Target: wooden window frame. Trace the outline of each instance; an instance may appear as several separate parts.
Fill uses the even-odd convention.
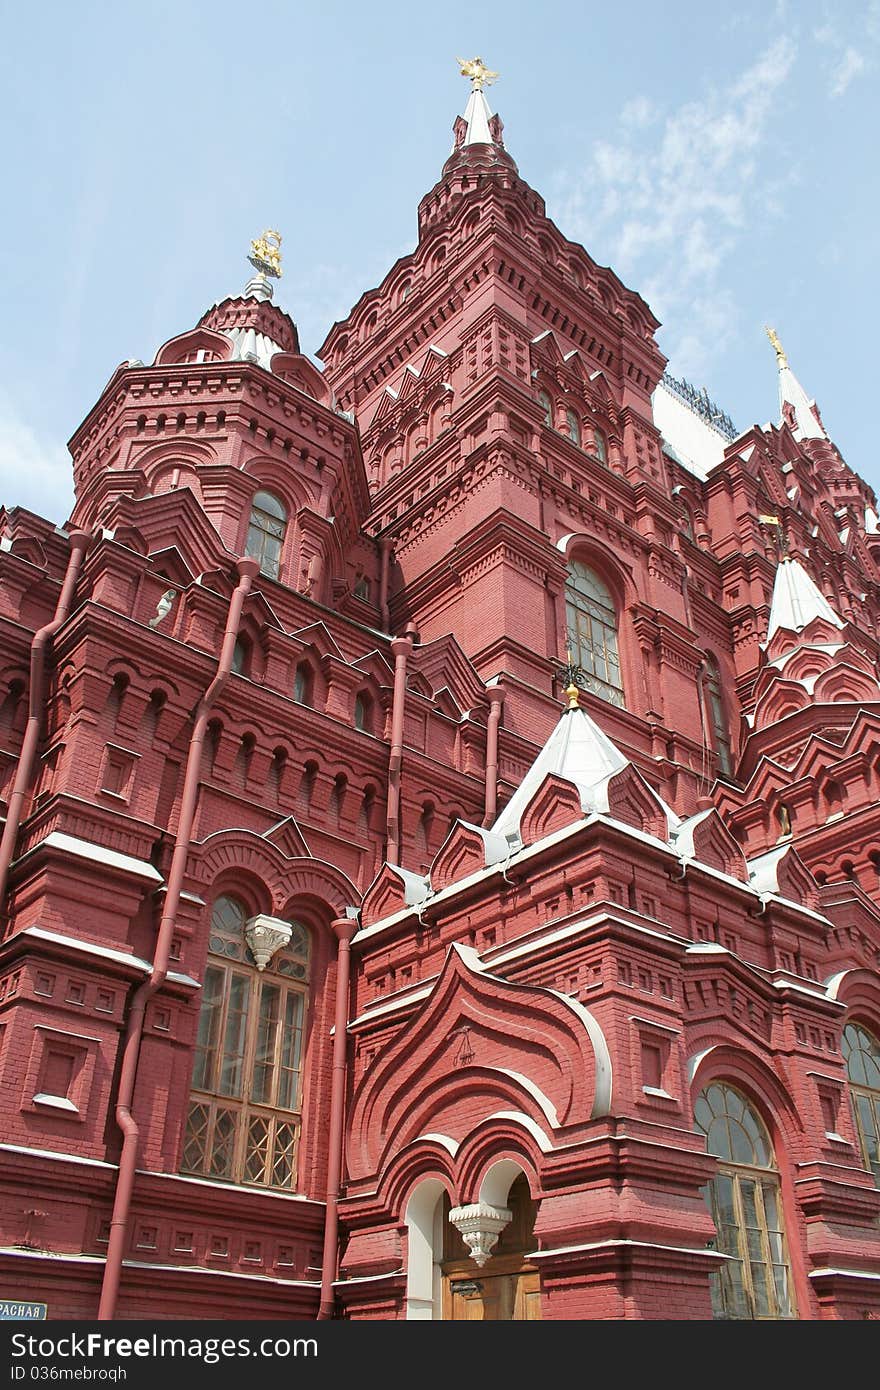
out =
[[[244,909],[235,899],[223,896],[216,901],[212,918],[212,949],[206,964],[181,1171],[208,1179],[277,1190],[295,1191],[301,1111],[303,1064],[308,1003],[308,935],[299,927],[306,948],[280,952],[262,973],[251,962],[242,936],[237,940],[233,921],[218,924],[218,906],[233,904],[242,916],[239,931],[244,924]],[[301,979],[283,972],[284,965],[301,972]],[[241,1009],[232,1011],[237,991],[241,1000]],[[273,990],[275,1007],[267,1006]]]

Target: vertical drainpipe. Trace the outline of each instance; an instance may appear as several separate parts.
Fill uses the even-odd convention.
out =
[[[490,702],[490,708],[487,729],[486,753],[485,811],[482,824],[484,828],[492,825],[496,819],[497,805],[498,741],[498,733],[505,692],[503,687],[497,684],[488,686],[486,692]]]
[[[9,799],[6,820],[0,844],[0,908],[5,901],[10,867],[13,859],[26,798],[31,788],[34,767],[42,728],[45,705],[45,670],[47,649],[51,640],[68,616],[85,553],[91,538],[87,532],[75,531],[69,535],[70,552],[66,571],[54,616],[51,621],[36,632],[32,641],[30,659],[29,712],[13,787]]]
[[[167,977],[172,936],[185,874],[196,808],[203,748],[210,712],[230,675],[244,602],[259,571],[258,561],[246,556],[238,561],[239,582],[231,598],[217,672],[196,709],[187,758],[177,831],[151,974],[135,991],[130,1007],[123,1049],[115,1117],[123,1136],[98,1318],[111,1321],[115,1313],[126,1243],[140,1131],[131,1111],[146,1007]]]
[[[389,863],[398,864],[400,851],[400,777],[403,743],[407,661],[413,649],[413,640],[409,637],[393,638],[390,645],[395,659],[391,745],[387,802],[387,839],[386,858]]]
[[[384,536],[379,539],[379,546],[381,566],[380,571],[380,589],[379,596],[380,618],[382,631],[387,633],[390,629],[389,604],[388,600],[390,555],[391,547],[391,537]]]
[[[333,1286],[337,1271],[338,1253],[338,1203],[341,1184],[343,1160],[344,1113],[347,1061],[350,961],[350,943],[357,929],[357,923],[352,917],[333,920],[332,925],[338,944],[335,1015],[330,1113],[330,1123],[324,1241],[323,1245],[321,1293],[318,1320],[332,1319],[334,1309]]]

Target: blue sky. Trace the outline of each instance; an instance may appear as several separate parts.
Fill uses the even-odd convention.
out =
[[[3,154],[6,214],[0,225],[5,293],[0,352],[0,498],[64,522],[72,504],[67,440],[121,360],[151,357],[162,341],[191,326],[212,302],[244,285],[250,239],[268,225],[282,230],[285,268],[277,298],[296,320],[304,349],[313,354],[330,326],[416,242],[416,203],[437,179],[469,88],[453,59],[478,54],[502,76],[488,94],[523,177],[543,194],[556,224],[645,297],[664,324],[657,337],[673,371],[706,388],[741,428],[777,417],[775,363],[761,326],[771,323],[849,464],[880,491],[880,462],[874,418],[874,326],[878,318],[877,224],[880,213],[880,0],[784,3],[578,5],[551,0],[456,7],[396,3],[194,0],[101,3],[54,0],[34,8],[2,0]]]

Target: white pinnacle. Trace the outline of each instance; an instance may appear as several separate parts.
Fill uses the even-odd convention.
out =
[[[820,422],[814,399],[810,399],[791,369],[778,337],[772,328],[767,328],[766,332],[776,353],[779,376],[779,390],[780,420],[789,422],[794,438],[799,441],[808,438],[827,439],[827,434]]]
[[[791,557],[784,557],[777,568],[766,642],[770,640],[778,629],[799,633],[812,619],[819,618],[840,629],[845,625],[799,562]]]

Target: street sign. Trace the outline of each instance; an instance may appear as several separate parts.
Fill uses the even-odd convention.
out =
[[[4,1299],[0,1296],[0,1320],[45,1320],[47,1316],[47,1304],[42,1302],[27,1302],[15,1300]]]

